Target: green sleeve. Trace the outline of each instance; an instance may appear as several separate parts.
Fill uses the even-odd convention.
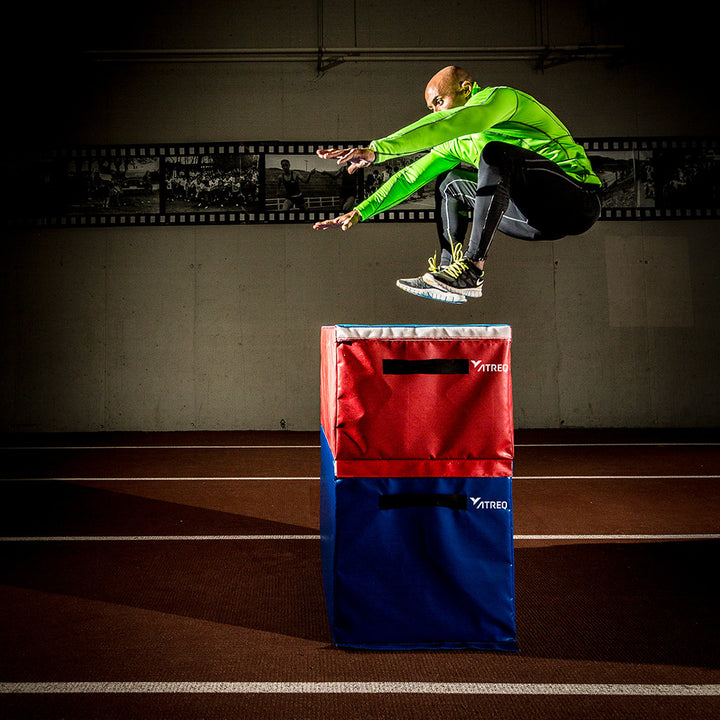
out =
[[[432,152],[430,152],[393,175],[375,192],[355,207],[364,220],[391,208],[407,199],[416,191],[440,175],[458,164],[458,160],[447,158]]]
[[[384,138],[372,141],[370,146],[376,154],[376,162],[382,162],[392,157],[406,155],[429,149],[450,140],[467,135],[481,132],[510,118],[517,108],[517,96],[510,88],[496,88],[488,98],[483,100],[471,98],[466,105],[449,110],[432,113],[396,132]]]

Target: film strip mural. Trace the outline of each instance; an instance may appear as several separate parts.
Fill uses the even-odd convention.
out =
[[[595,171],[603,183],[603,220],[682,219],[716,218],[720,216],[720,138],[653,138],[628,140],[616,139],[582,140],[583,144]]]
[[[272,142],[80,147],[54,151],[31,161],[17,163],[12,170],[8,222],[12,225],[67,227],[177,226],[190,225],[275,223],[311,223],[347,211],[382,184],[392,174],[414,160],[412,156],[372,166],[354,174],[316,156],[317,148],[362,145],[364,140],[332,143]],[[603,184],[603,220],[711,219],[720,216],[720,138],[661,138],[639,139],[600,138],[580,140]],[[430,184],[390,211],[373,218],[373,222],[435,222],[434,187]]]

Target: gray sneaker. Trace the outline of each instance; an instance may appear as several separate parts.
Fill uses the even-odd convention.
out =
[[[484,278],[484,272],[465,258],[455,261],[446,268],[428,272],[423,276],[423,280],[428,284],[437,289],[469,297],[481,297]]]
[[[422,277],[414,278],[398,279],[395,284],[401,289],[411,294],[418,296],[453,304],[459,304],[466,303],[466,298],[462,295],[429,285]]]

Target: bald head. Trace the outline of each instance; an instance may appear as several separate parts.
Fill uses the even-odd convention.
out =
[[[463,68],[452,65],[444,68],[434,75],[427,84],[425,92],[425,100],[429,109],[434,112],[464,105],[470,96],[473,84],[472,77]]]

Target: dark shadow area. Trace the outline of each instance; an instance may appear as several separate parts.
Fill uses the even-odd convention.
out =
[[[519,642],[524,655],[536,657],[626,663],[679,665],[720,668],[720,622],[718,618],[715,579],[720,544],[715,540],[620,544],[586,544],[516,549],[516,599]]]
[[[518,637],[522,655],[527,657],[717,668],[720,664],[720,627],[713,581],[720,543],[713,541],[585,544],[515,549]],[[328,625],[322,588],[320,550],[317,539],[298,540],[76,541],[27,541],[3,543],[0,564],[0,584],[117,604],[329,643]],[[38,482],[3,483],[0,517],[3,536],[126,535],[224,535],[228,534],[315,535],[308,528],[150,499],[70,483]],[[22,636],[21,624],[32,620],[14,617],[14,637]],[[73,645],[72,628],[68,628],[67,646]],[[12,663],[11,651],[4,660]]]
[[[4,544],[0,584],[139,608],[324,642],[329,642],[321,580],[319,542],[311,540],[191,541],[37,542],[8,543]],[[21,635],[22,617],[14,617],[13,635]],[[65,642],[71,648],[76,628],[68,626]],[[11,653],[6,653],[5,662],[12,662]]]

